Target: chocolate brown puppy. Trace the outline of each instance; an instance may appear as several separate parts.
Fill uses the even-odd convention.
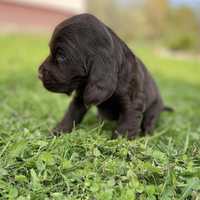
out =
[[[79,124],[91,105],[96,105],[100,115],[107,119],[117,121],[117,127],[112,136],[114,139],[119,135],[125,135],[131,139],[141,132],[145,133],[152,132],[161,112],[165,109],[163,102],[158,89],[152,77],[142,62],[112,30],[95,17],[89,14],[80,14],[64,21],[56,27],[50,42],[50,55],[44,61],[39,68],[39,77],[42,81],[45,88],[52,92],[63,93],[69,95],[75,90],[75,94],[68,110],[61,121],[54,130],[54,133],[69,132],[72,130],[74,124]]]

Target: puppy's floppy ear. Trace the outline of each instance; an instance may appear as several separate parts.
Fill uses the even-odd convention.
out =
[[[85,88],[84,95],[84,102],[86,105],[95,104],[93,105],[98,105],[105,101],[110,97],[111,97],[116,88],[117,84],[117,66],[115,62],[115,60],[110,57],[102,56],[98,55],[92,60],[91,65],[90,71],[87,84]]]

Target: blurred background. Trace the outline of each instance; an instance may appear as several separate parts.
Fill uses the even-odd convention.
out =
[[[50,0],[0,0],[0,32],[6,33],[13,32],[34,33],[47,34],[51,33],[56,24],[57,24],[64,19],[77,14],[85,12],[91,13],[95,15],[108,25],[127,42],[134,42],[156,44],[163,47],[168,50],[173,51],[187,51],[198,54],[200,47],[200,0],[108,0]],[[164,52],[164,50],[160,48],[160,52]]]

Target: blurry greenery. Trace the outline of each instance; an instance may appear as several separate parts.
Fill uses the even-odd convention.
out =
[[[169,34],[165,42],[165,43],[168,48],[172,50],[190,50],[197,49],[198,47],[198,42],[197,37],[199,36],[189,33],[180,33],[176,34],[174,33],[170,38]]]
[[[124,40],[129,41],[135,41],[142,40],[148,42],[154,43],[156,41],[160,41],[164,44],[170,49],[183,50],[200,50],[200,19],[198,16],[198,12],[186,5],[174,6],[170,4],[169,0],[130,0],[125,3],[121,0],[113,0],[109,1],[105,0],[93,0],[88,2],[88,6],[89,12],[94,14],[101,19],[107,24],[113,28]]]
[[[185,6],[181,6],[170,11],[170,13],[168,21],[168,29],[165,34],[165,38],[167,38],[167,47],[168,47],[173,50],[200,50],[200,40],[199,36],[200,32],[200,20],[199,23],[196,16],[194,13],[191,8]]]
[[[61,117],[68,105],[70,99],[64,95],[54,94],[45,90],[37,77],[37,70],[40,63],[48,53],[48,43],[47,38],[41,37],[12,35],[0,37],[0,106],[1,110],[0,115],[0,199],[33,200],[53,199],[58,200],[76,200],[80,199],[109,200],[115,199],[120,200],[138,199],[145,200],[164,199],[168,200],[185,199],[197,200],[200,195],[200,110],[199,106],[200,98],[199,92],[200,82],[199,76],[200,72],[200,62],[194,59],[188,60],[178,60],[171,58],[163,58],[153,53],[152,49],[135,45],[134,51],[146,64],[156,80],[166,104],[175,108],[175,113],[163,113],[153,134],[133,141],[120,138],[116,140],[110,140],[112,129],[111,123],[100,124],[96,119],[96,113],[94,109],[90,110],[82,124],[71,133],[58,137],[50,136],[49,132]]]

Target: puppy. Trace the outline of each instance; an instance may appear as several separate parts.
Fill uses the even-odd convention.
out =
[[[157,87],[152,77],[140,59],[136,57],[122,40],[108,27],[95,17],[89,14],[81,14],[66,20],[59,24],[55,29],[50,42],[50,55],[44,61],[39,68],[39,77],[42,81],[45,88],[50,91],[60,93],[64,93],[69,95],[75,90],[75,94],[68,110],[61,121],[52,132],[58,134],[62,132],[70,132],[74,125],[79,124],[91,105],[96,105],[100,115],[109,120],[117,120],[117,127],[111,138],[115,138],[119,135],[124,135],[129,138],[133,138],[138,134],[152,132],[161,112],[165,110],[165,108]]]

